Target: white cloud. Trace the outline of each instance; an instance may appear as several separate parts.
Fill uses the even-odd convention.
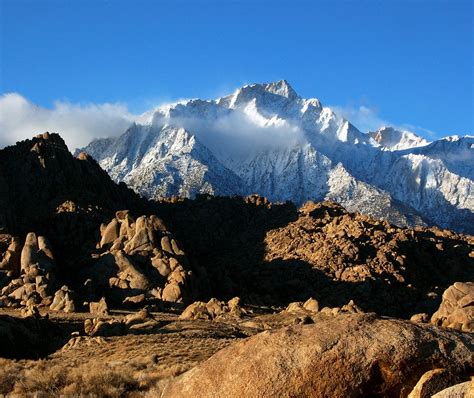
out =
[[[0,96],[0,148],[4,147],[46,131],[60,133],[71,151],[85,146],[94,139],[121,135],[133,121],[144,122],[151,118],[156,107],[142,115],[131,114],[126,105],[106,103],[102,104],[74,104],[58,100],[51,109],[35,105],[18,93],[8,93]],[[211,150],[216,151],[232,148],[244,152],[256,147],[289,146],[304,142],[304,132],[297,126],[278,120],[266,120],[263,124],[259,119],[259,115],[251,110],[220,114],[211,124],[197,115],[190,115],[174,118],[173,122],[179,124],[198,136]],[[362,131],[373,131],[383,126],[390,126],[415,132],[429,139],[435,137],[435,133],[417,126],[397,125],[381,118],[375,109],[364,106],[354,107],[330,106],[335,112],[349,121]]]
[[[356,107],[352,106],[337,106],[330,106],[334,111],[337,114],[348,120],[362,132],[376,131],[378,129],[385,126],[390,126],[402,131],[406,130],[414,133],[429,140],[437,139],[438,134],[428,129],[419,126],[407,124],[400,124],[391,122],[384,119],[379,116],[378,111],[374,108],[363,106]]]
[[[349,106],[342,107],[340,106],[330,106],[334,111],[337,114],[348,120],[361,131],[364,132],[374,131],[384,126],[394,126],[392,124],[379,117],[378,113],[375,109],[364,106],[355,107]]]
[[[64,102],[55,102],[53,108],[49,109],[35,105],[17,93],[8,93],[0,96],[0,148],[14,144],[18,141],[30,138],[35,135],[46,131],[59,133],[63,138],[71,151],[79,147],[87,145],[92,139],[119,135],[123,133],[126,129],[137,116],[130,113],[125,105],[119,104],[89,104],[81,105]]]
[[[152,120],[154,124],[159,125],[168,124],[179,127],[183,127],[194,135],[215,154],[224,153],[231,153],[235,156],[248,154],[254,150],[264,148],[268,149],[286,147],[292,147],[298,144],[302,144],[306,141],[304,132],[299,126],[277,118],[267,118],[251,107],[244,110],[240,109],[224,109],[211,117],[201,117],[199,112],[182,112],[180,107],[171,117],[164,112],[161,116],[157,112]]]

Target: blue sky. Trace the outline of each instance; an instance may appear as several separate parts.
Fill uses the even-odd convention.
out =
[[[473,8],[471,0],[315,1],[139,1],[61,0],[49,1],[1,0],[1,73],[0,88],[2,93],[15,92],[41,107],[53,107],[56,101],[85,104],[122,103],[132,112],[140,112],[165,101],[191,97],[212,98],[228,93],[245,83],[287,79],[301,96],[319,98],[324,104],[337,106],[348,114],[366,110],[377,121],[422,128],[435,132],[436,136],[473,133],[473,121]]]

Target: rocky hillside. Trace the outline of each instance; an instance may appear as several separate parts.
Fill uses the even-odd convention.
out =
[[[208,300],[212,297],[229,300],[238,295],[248,305],[286,306],[290,302],[315,298],[324,306],[341,306],[352,300],[363,310],[407,318],[416,313],[434,313],[440,304],[443,291],[453,283],[474,280],[474,254],[472,237],[434,228],[406,229],[357,213],[350,213],[334,202],[308,203],[298,209],[292,203],[274,204],[257,195],[242,197],[217,197],[202,195],[193,200],[172,199],[149,203],[121,184],[116,185],[94,160],[83,154],[73,158],[59,136],[46,134],[0,151],[1,203],[3,230],[0,240],[1,301],[4,306],[40,305],[62,310],[79,310],[84,302],[96,302],[103,297],[114,307],[181,305],[200,299]]]
[[[422,228],[414,229],[402,228],[356,213],[350,213],[334,202],[308,203],[298,210],[290,204],[273,204],[258,196],[244,198],[220,198],[206,197],[174,203],[162,204],[161,214],[185,247],[193,262],[196,275],[204,275],[209,282],[209,296],[229,299],[239,295],[245,302],[262,305],[285,304],[292,301],[303,301],[310,297],[317,298],[323,306],[342,306],[352,299],[365,310],[393,316],[406,317],[422,312],[433,313],[439,305],[443,291],[454,282],[474,280],[474,239],[445,230]]]
[[[95,245],[100,224],[111,218],[117,210],[130,209],[139,214],[151,213],[151,206],[123,184],[115,184],[95,161],[84,153],[73,158],[61,137],[56,134],[45,133],[0,151],[0,229],[23,238],[29,231],[47,237],[55,249],[55,256],[72,263],[82,249],[84,242],[88,241]]]

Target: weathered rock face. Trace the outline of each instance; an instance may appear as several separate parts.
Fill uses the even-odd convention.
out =
[[[431,398],[470,398],[474,396],[474,378],[473,380],[457,384],[453,386],[447,388],[433,395]]]
[[[50,310],[57,311],[62,311],[68,313],[75,312],[76,307],[73,298],[73,293],[67,286],[63,286],[55,293],[53,301],[50,306]]]
[[[467,332],[474,332],[474,282],[465,282],[467,283],[456,282],[443,293],[442,302],[438,310],[432,315],[431,322],[434,324]]]
[[[19,238],[8,235],[2,237],[9,236],[10,243],[6,251],[3,256],[3,277],[1,283],[1,293],[0,300],[4,306],[16,306],[49,305],[52,301],[52,295],[57,284],[56,277],[57,268],[51,246],[48,240],[42,236],[37,236],[35,233],[31,232],[27,234],[24,244],[22,246]]]
[[[424,374],[419,380],[412,391],[410,393],[407,398],[431,398],[435,394],[449,387],[454,385],[460,381],[460,378],[455,374],[451,373],[445,369],[432,369]]]
[[[324,397],[407,396],[427,369],[442,368],[453,374],[468,374],[474,370],[474,335],[454,333],[427,326],[419,326],[409,322],[378,318],[373,314],[351,314],[323,318],[311,325],[299,326],[264,332],[246,340],[235,343],[219,352],[205,362],[165,385],[162,397],[215,397],[219,396],[239,397],[288,396]]]
[[[115,305],[124,304],[134,305],[133,303],[144,305],[146,301],[153,301],[160,300],[166,302],[181,303],[188,302],[193,296],[192,276],[186,256],[180,245],[174,238],[159,218],[155,216],[142,216],[135,219],[126,211],[118,211],[113,219],[107,224],[101,225],[101,237],[97,247],[97,251],[87,271],[87,277],[96,295],[105,294],[108,300]]]

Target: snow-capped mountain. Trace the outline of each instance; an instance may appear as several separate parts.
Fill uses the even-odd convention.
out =
[[[360,211],[376,217],[384,217],[400,225],[429,223],[474,233],[474,148],[473,137],[451,137],[430,143],[410,132],[385,127],[373,133],[366,134],[314,98],[302,99],[286,81],[282,81],[265,84],[246,85],[230,95],[214,100],[188,100],[160,107],[144,115],[140,124],[133,124],[121,137],[96,140],[83,149],[96,159],[114,180],[125,182],[138,192],[150,198],[177,195],[191,197],[201,192],[222,195],[258,193],[274,201],[291,200],[298,204],[311,200],[331,199],[338,201],[352,211]]]
[[[87,148],[87,152],[97,159],[101,159],[100,164],[106,170],[115,181],[123,181],[144,196],[155,198],[176,195],[184,197],[192,197],[197,194],[204,193],[218,195],[230,195],[243,190],[243,185],[239,177],[222,165],[206,147],[184,129],[165,126],[158,128],[151,126],[143,126],[134,124],[121,136],[115,140],[98,140],[91,143]]]

